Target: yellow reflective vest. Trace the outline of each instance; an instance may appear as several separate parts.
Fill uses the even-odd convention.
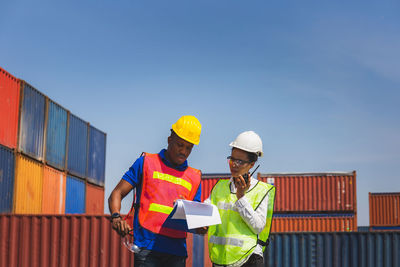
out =
[[[265,244],[268,238],[271,226],[275,193],[275,187],[269,184],[259,181],[253,188],[246,192],[245,196],[254,210],[261,204],[265,197],[268,197],[268,205],[266,223],[264,228],[260,234],[255,234],[241,217],[239,213],[233,209],[234,205],[237,200],[236,194],[230,191],[230,180],[221,180],[214,186],[210,197],[211,203],[217,206],[221,217],[222,224],[210,226],[208,232],[208,242],[210,259],[214,263],[220,265],[228,265],[237,264],[243,262],[243,264],[253,252],[258,243],[263,245],[263,252],[265,249]]]

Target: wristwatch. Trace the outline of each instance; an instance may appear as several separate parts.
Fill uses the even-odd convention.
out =
[[[110,219],[112,223],[113,219],[117,218],[121,218],[121,216],[117,211],[115,214],[114,212],[111,216],[111,219]]]

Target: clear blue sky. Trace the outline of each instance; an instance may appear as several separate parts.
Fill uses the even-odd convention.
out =
[[[358,225],[368,225],[368,192],[387,192],[400,191],[400,6],[398,1],[253,1],[236,0],[168,1],[20,1],[0,1],[0,66],[16,76],[28,82],[75,114],[107,133],[106,184],[106,198],[122,176],[142,151],[157,152],[165,146],[171,125],[182,115],[196,115],[204,126],[200,145],[193,150],[189,163],[205,172],[228,172],[226,157],[229,153],[228,144],[243,130],[254,130],[263,138],[265,155],[260,161],[260,172],[302,172],[357,171]],[[125,200],[123,210],[129,209]]]

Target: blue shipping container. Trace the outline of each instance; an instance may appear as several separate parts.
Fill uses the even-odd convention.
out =
[[[91,182],[100,186],[104,186],[105,176],[105,167],[106,145],[106,134],[100,131],[92,126],[90,126],[89,135],[89,147],[88,166],[87,179]]]
[[[23,97],[21,111],[20,115],[19,146],[19,150],[23,153],[37,159],[37,160],[42,161],[43,159],[44,137],[45,108],[45,96],[28,84],[23,81]]]
[[[67,131],[67,116],[68,114],[66,110],[57,104],[50,100],[49,99],[48,106],[48,117],[47,121],[46,142],[46,163],[58,169],[63,170],[65,169],[66,145]]]
[[[86,193],[85,186],[85,182],[82,180],[78,178],[71,176],[67,175],[66,186],[66,192],[65,209],[65,213],[68,214],[81,214],[85,213]]]
[[[68,172],[79,177],[84,178],[86,177],[87,159],[87,154],[88,124],[76,116],[69,114],[69,128],[68,141],[67,164],[67,168]]]
[[[13,201],[14,184],[15,162],[15,154],[9,149],[5,147],[0,145],[0,213],[12,213]]]
[[[270,234],[270,242],[264,253],[264,266],[271,267],[354,267],[358,266],[375,267],[389,267],[400,266],[400,232],[382,232],[376,233],[366,232],[356,233],[358,232],[346,233],[339,232],[335,233],[294,233]],[[199,252],[204,245],[203,239],[198,239],[199,242],[193,242],[193,256]],[[204,255],[205,261],[210,262],[207,250]],[[205,265],[192,263],[194,267],[202,267]]]
[[[267,248],[265,254],[265,266],[311,267],[316,266],[326,267],[353,266],[366,266],[385,267],[400,266],[400,233],[366,233],[302,233],[280,234],[272,234],[270,244]]]
[[[208,251],[206,252],[204,250],[204,239],[205,239],[204,235],[193,234],[193,244],[192,263],[192,267],[203,267],[204,265],[204,258],[205,252],[208,256]]]

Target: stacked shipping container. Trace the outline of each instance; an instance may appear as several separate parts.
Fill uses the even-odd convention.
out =
[[[274,216],[272,224],[271,233],[294,232],[346,232],[357,231],[356,200],[356,171],[352,172],[318,173],[284,173],[264,174],[258,173],[257,179],[267,183],[272,184],[276,187],[276,191],[274,211]],[[230,179],[230,173],[217,173],[215,174],[203,174],[202,179],[202,201],[207,199],[214,185],[221,179]],[[208,256],[207,236],[203,237],[194,235],[194,246],[195,250],[204,252],[204,261],[196,266],[212,266]]]
[[[2,145],[14,149],[17,145],[18,120],[19,114],[20,88],[20,81],[4,70],[0,68],[0,131],[0,145]]]
[[[276,192],[274,210],[274,220],[272,226],[272,232],[301,231],[357,231],[356,208],[356,171],[351,172],[317,173],[302,173],[292,174],[288,173],[280,174],[264,174],[258,173],[257,179],[267,183],[272,184],[276,187]],[[229,179],[230,173],[202,174],[202,201],[207,199],[213,187],[219,179]],[[317,227],[325,224],[321,222],[327,222],[333,227]]]
[[[356,171],[351,172],[311,173],[278,173],[264,174],[258,173],[258,179],[265,182],[272,184],[276,187],[276,191],[274,213],[274,217],[272,225],[272,232],[322,232],[345,231],[357,231],[356,194]]]
[[[369,206],[370,230],[375,231],[400,231],[400,191],[395,193],[369,193]]]
[[[25,81],[15,78],[0,67],[0,143],[0,199],[1,197],[0,213],[30,213],[37,214],[41,213],[50,214],[78,213],[104,214],[104,191],[106,140],[106,134],[91,126],[43,94]]]

